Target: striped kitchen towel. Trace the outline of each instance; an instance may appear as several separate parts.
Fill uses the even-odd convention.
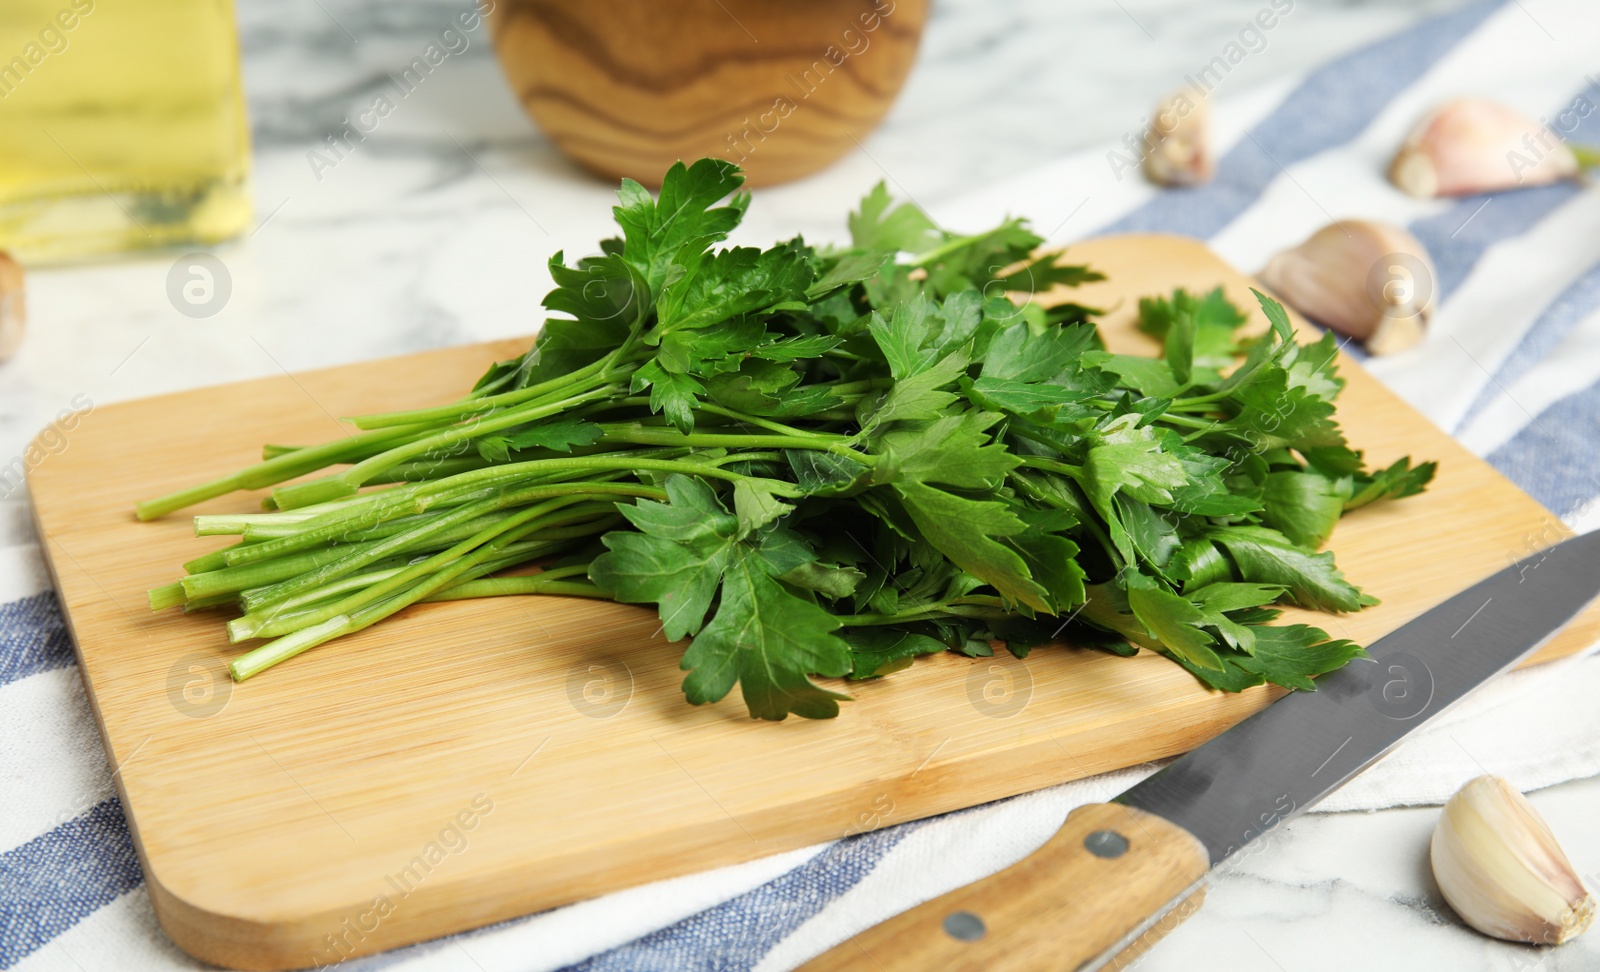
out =
[[[950,226],[983,225],[1008,212],[1027,213],[1059,243],[1122,230],[1194,234],[1246,271],[1337,216],[1403,221],[1437,260],[1439,309],[1427,340],[1418,350],[1369,363],[1380,378],[1580,531],[1600,520],[1600,328],[1600,190],[1564,185],[1454,201],[1418,201],[1398,193],[1382,179],[1387,159],[1419,114],[1445,97],[1483,93],[1542,117],[1570,119],[1573,139],[1600,144],[1600,13],[1589,0],[1543,0],[1537,3],[1475,2],[1291,81],[1251,92],[1218,91],[1212,113],[1221,157],[1216,181],[1200,189],[1162,194],[1116,164],[1111,144],[932,208]],[[872,923],[1020,859],[1042,843],[1074,805],[1110,797],[1153,769],[1145,766],[725,869],[648,885],[535,916],[349,963],[353,969],[612,970],[779,970],[793,967]],[[27,538],[0,536],[0,682],[0,969],[183,969],[199,967],[159,933],[55,602]],[[1481,764],[1529,789],[1600,772],[1600,658],[1558,662],[1502,679],[1318,808],[1347,810],[1439,801]],[[0,523],[21,519],[0,508]]]

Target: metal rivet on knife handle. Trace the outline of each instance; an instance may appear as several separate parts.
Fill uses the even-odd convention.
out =
[[[1084,846],[1089,852],[1097,857],[1108,859],[1112,859],[1120,857],[1127,852],[1129,845],[1127,838],[1113,830],[1098,830],[1087,836],[1084,840]]]
[[[957,911],[947,915],[943,922],[943,929],[952,938],[967,942],[976,941],[984,937],[986,930],[985,924],[979,916],[967,911]]]

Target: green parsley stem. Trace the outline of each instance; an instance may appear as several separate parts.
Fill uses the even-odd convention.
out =
[[[443,516],[433,517],[414,527],[380,540],[356,544],[346,544],[331,548],[346,554],[298,575],[277,582],[252,595],[245,603],[248,610],[315,588],[365,567],[387,556],[428,548],[429,542],[449,542],[453,535],[444,536],[450,528],[478,521],[485,513],[521,505],[548,493],[547,487],[543,491],[536,489],[513,494],[463,508]],[[589,500],[595,494],[586,492],[552,496],[530,508],[537,515]],[[504,523],[507,517],[495,517],[490,523]],[[510,515],[514,517],[528,515],[528,510]]]
[[[733,462],[784,461],[785,457],[782,452],[768,451],[740,451],[738,452],[731,452],[726,455],[708,460],[708,464],[719,467]]]
[[[273,498],[280,508],[289,509],[353,494],[372,477],[404,461],[427,455],[448,455],[452,449],[486,434],[538,419],[552,416],[577,405],[610,395],[618,386],[604,385],[558,401],[535,400],[410,441],[376,456],[365,459],[336,475],[274,490]]]
[[[840,615],[839,619],[845,627],[858,627],[900,624],[919,621],[936,620],[942,617],[962,617],[984,619],[997,619],[1008,617],[1011,613],[1003,608],[949,603],[943,603],[908,611],[891,614],[870,614]]]
[[[520,536],[518,530],[511,530],[417,584],[376,603],[364,605],[352,613],[338,615],[320,623],[302,628],[259,647],[234,660],[229,667],[235,681],[242,681],[272,666],[318,645],[369,626],[438,591],[459,576],[486,561],[493,560],[502,548]],[[520,530],[526,532],[538,525],[524,523]]]
[[[600,441],[607,444],[625,443],[664,446],[682,446],[692,448],[735,448],[802,449],[849,453],[851,457],[870,467],[874,457],[849,449],[850,437],[819,433],[802,436],[786,435],[696,433],[685,435],[672,429],[656,429],[633,423],[626,425],[604,425]]]
[[[452,404],[426,409],[358,416],[348,420],[361,429],[375,429],[398,425],[451,423],[504,408],[524,404],[556,392],[579,387],[598,376],[604,379],[603,383],[609,383],[612,373],[607,369],[625,349],[620,347],[611,353],[591,364],[554,379],[513,391],[477,398],[468,397]]]
[[[953,236],[945,242],[925,252],[916,255],[908,263],[914,267],[927,267],[935,264],[948,255],[958,252],[984,239],[1000,235],[1007,231],[1007,227],[1003,226],[983,233],[966,236]]]
[[[1217,427],[1220,423],[1216,419],[1207,420],[1169,413],[1161,414],[1157,421],[1166,423],[1180,427],[1204,431],[1209,431]]]
[[[329,465],[354,459],[364,450],[381,443],[397,444],[417,434],[417,426],[401,426],[349,437],[321,445],[296,450],[245,468],[227,476],[163,496],[141,502],[136,505],[136,516],[143,521],[152,520],[188,506],[242,489],[259,489],[301,476]]]
[[[608,600],[611,595],[588,581],[566,581],[549,576],[550,572],[538,574],[491,578],[469,581],[451,586],[431,596],[426,600],[441,601],[496,596],[529,595],[560,595],[585,597]]]
[[[798,429],[778,422],[730,409],[711,403],[700,403],[695,410],[732,419],[737,422],[753,425],[783,435],[806,437],[825,438],[827,434],[808,430]]]
[[[1069,477],[1075,481],[1081,483],[1085,474],[1083,468],[1043,457],[1027,456],[1021,458],[1021,463],[1023,467],[1058,473]]]
[[[567,522],[572,514],[567,510],[565,517],[549,515],[567,504],[565,498],[545,502],[504,517],[456,544],[333,603],[306,613],[280,618],[277,603],[253,610],[228,624],[230,640],[235,642],[260,637],[277,637],[336,616],[351,613],[449,565],[504,534],[518,539],[542,527]],[[599,521],[599,529],[603,531],[618,522],[620,518],[609,516]]]

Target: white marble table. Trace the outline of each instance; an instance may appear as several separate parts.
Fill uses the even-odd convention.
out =
[[[410,61],[465,3],[428,0],[240,0],[242,45],[255,137],[258,226],[248,238],[219,249],[233,293],[219,314],[200,320],[178,313],[167,298],[167,278],[179,253],[152,254],[97,265],[35,270],[29,278],[32,335],[18,357],[0,368],[0,458],[19,454],[34,431],[80,394],[99,404],[178,389],[533,331],[548,281],[543,265],[552,251],[589,252],[608,229],[610,191],[566,162],[527,122],[505,87],[481,31],[343,161],[317,178],[306,156],[350,111],[367,105],[385,74]],[[1133,129],[1154,98],[1215,52],[1261,5],[1260,0],[1095,0],[1091,3],[938,0],[920,63],[900,103],[863,151],[804,183],[759,192],[740,240],[759,243],[800,232],[819,240],[839,237],[846,208],[886,174],[930,210],[982,184]],[[1152,951],[1140,966],[1148,970],[1525,969],[1600,969],[1600,937],[1550,954],[1493,943],[1463,929],[1441,901],[1426,868],[1426,840],[1436,809],[1305,817],[1288,827],[1273,849],[1227,869],[1200,914]],[[1225,83],[1239,92],[1304,68],[1454,4],[1447,0],[1378,3],[1299,0],[1293,17]],[[1592,828],[1600,780],[1554,787],[1533,797],[1578,859],[1600,869],[1600,836]],[[0,499],[0,544],[29,542],[23,496]],[[1030,200],[1016,199],[1010,209],[1026,214]]]

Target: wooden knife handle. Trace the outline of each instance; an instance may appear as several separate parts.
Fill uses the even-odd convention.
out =
[[[928,972],[932,970],[983,970],[987,972],[1073,971],[1104,955],[1154,917],[1158,920],[1112,958],[1107,967],[1118,969],[1197,909],[1204,890],[1196,886],[1210,868],[1208,853],[1197,837],[1161,817],[1117,804],[1093,804],[1074,809],[1056,835],[1035,853],[1005,870],[927,902],[863,932],[803,966],[804,972]]]

